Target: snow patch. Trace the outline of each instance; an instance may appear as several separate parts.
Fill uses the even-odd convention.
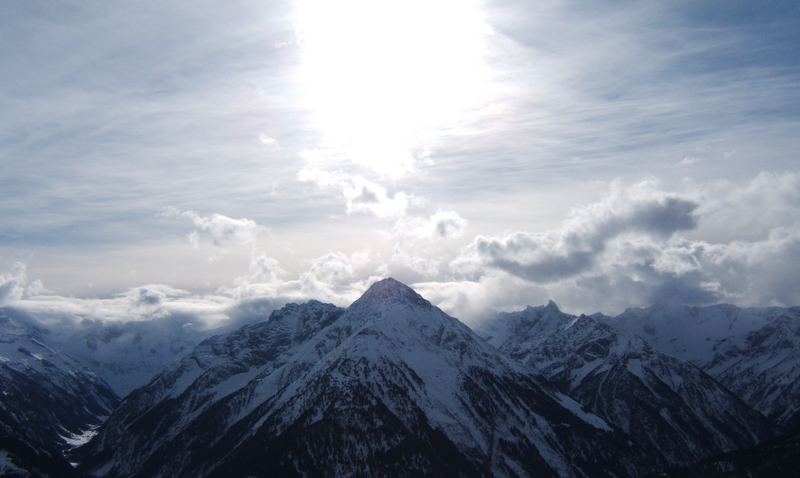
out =
[[[71,433],[67,436],[59,435],[66,444],[73,448],[81,446],[89,442],[93,437],[97,435],[97,427],[92,427],[88,429],[83,431],[78,434]]]
[[[612,429],[604,420],[599,417],[584,410],[578,402],[567,396],[561,393],[556,393],[556,396],[563,407],[567,409],[587,423],[595,428],[610,432]]]
[[[642,361],[637,358],[635,359],[631,359],[627,360],[626,367],[629,372],[638,377],[644,379],[645,374],[644,369],[642,365]]]

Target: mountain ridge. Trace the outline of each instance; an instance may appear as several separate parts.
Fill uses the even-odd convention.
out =
[[[475,330],[445,313],[404,283],[389,278],[375,282],[346,309],[317,301],[286,305],[266,317],[205,339],[122,400],[89,443],[69,452],[70,460],[81,463],[78,472],[106,476],[218,476],[311,473],[404,475],[406,461],[417,475],[512,475],[579,476],[603,471],[621,476],[636,476],[677,467],[688,470],[699,460],[729,459],[758,448],[758,443],[800,420],[796,374],[800,358],[800,308],[741,308],[727,304],[704,307],[665,305],[627,310],[618,316],[567,314],[554,302],[499,314]],[[0,308],[0,371],[15,367],[44,367],[49,362],[62,368],[105,367],[100,362],[66,359],[59,334],[14,308]],[[0,454],[15,450],[12,463],[36,471],[37,461],[67,477],[73,471],[60,452],[92,437],[88,425],[101,421],[114,405],[110,405],[61,434],[45,423],[17,442],[17,424],[0,423]],[[80,338],[114,341],[135,329],[88,329]],[[39,375],[42,390],[60,383],[57,374]],[[82,388],[98,381],[99,371],[78,378]],[[6,373],[7,383],[27,384],[25,377]],[[18,399],[4,408],[25,411],[29,405]],[[753,409],[770,411],[768,417]]]
[[[530,366],[592,411],[636,438],[639,443],[649,444],[672,464],[689,464],[708,455],[753,445],[770,436],[771,423],[707,374],[694,365],[655,351],[642,337],[618,331],[594,317],[561,313],[553,303],[535,309],[530,307],[516,313],[499,314],[479,331],[487,340],[510,357]]]
[[[466,476],[537,474],[569,476],[585,475],[598,466],[618,475],[633,475],[649,461],[626,437],[564,395],[548,388],[475,335],[466,325],[442,312],[405,285],[391,279],[377,283],[347,309],[317,303],[287,306],[273,313],[268,321],[205,342],[182,364],[130,395],[100,430],[97,437],[79,451],[85,471],[120,476],[187,474],[210,476],[232,474],[294,473],[344,469],[352,473],[403,475],[410,473],[429,475],[451,462],[454,473]],[[276,327],[286,321],[296,325],[290,329],[310,331],[300,335],[278,355],[265,356],[278,339],[287,338]],[[229,358],[229,347],[219,346],[251,332],[255,334],[243,360]],[[255,453],[267,454],[275,460],[264,465],[251,464]],[[217,383],[236,384],[219,396],[213,394]],[[203,360],[217,365],[200,372],[194,368]],[[213,370],[227,372],[216,382],[207,380]],[[161,387],[166,384],[182,384],[173,393]],[[451,457],[444,462],[432,449]],[[305,440],[317,443],[313,449],[306,449]]]

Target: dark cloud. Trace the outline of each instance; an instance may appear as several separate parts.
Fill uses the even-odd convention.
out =
[[[374,204],[379,202],[378,196],[376,192],[371,189],[367,186],[362,186],[359,193],[351,200],[355,203]]]
[[[662,238],[667,238],[679,231],[696,228],[695,210],[699,205],[689,199],[664,195],[654,191],[648,191],[649,184],[643,183],[627,190],[616,189],[609,198],[596,204],[576,211],[562,229],[541,234],[535,234],[519,232],[504,238],[477,237],[473,245],[479,257],[487,265],[535,282],[551,282],[574,276],[592,268],[600,254],[604,252],[610,240],[626,234],[637,234]]]
[[[143,287],[139,289],[139,295],[137,301],[140,304],[153,306],[161,304],[166,297],[166,295],[158,291],[152,290]]]
[[[430,220],[436,235],[442,238],[448,238],[459,237],[463,234],[467,224],[467,221],[458,214],[452,211],[441,211],[431,216]]]

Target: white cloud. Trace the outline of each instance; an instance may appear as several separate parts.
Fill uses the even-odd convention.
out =
[[[361,176],[339,172],[330,172],[320,169],[306,167],[300,170],[297,177],[300,182],[311,182],[322,188],[334,188],[339,189],[346,202],[346,209],[348,214],[355,214],[364,213],[371,214],[379,218],[391,218],[404,216],[409,206],[411,198],[403,192],[398,192],[390,196],[386,188]]]
[[[791,186],[797,181],[797,173],[760,174],[743,187],[729,183],[709,189],[714,194],[700,195],[695,185],[686,193],[668,193],[660,191],[653,182],[640,183],[632,188],[614,187],[608,197],[588,206],[576,210],[560,229],[536,234],[521,232],[499,238],[479,237],[450,263],[450,272],[460,280],[440,279],[424,283],[424,287],[436,294],[451,310],[474,316],[480,308],[508,309],[552,299],[574,312],[617,312],[627,307],[664,302],[697,304],[702,303],[729,302],[741,305],[797,305],[800,301],[798,262],[800,258],[800,208],[795,207],[797,195]],[[713,241],[690,237],[710,232],[710,226],[726,228],[719,217],[726,217],[734,227],[741,221],[749,220],[774,227],[754,228],[753,238]],[[766,211],[766,218],[758,218],[760,211]]]
[[[312,299],[331,302],[345,306],[355,300],[368,286],[373,281],[382,277],[374,274],[375,266],[368,252],[358,252],[351,254],[345,254],[341,252],[330,252],[308,261],[308,268],[292,277],[282,268],[277,260],[264,254],[255,254],[251,260],[249,273],[236,279],[232,286],[220,288],[219,293],[240,302],[267,300],[274,305],[291,301],[300,302]]]
[[[63,296],[50,293],[26,294],[10,305],[33,314],[44,324],[63,325],[76,324],[85,319],[107,322],[122,322],[161,319],[168,317],[184,316],[201,327],[217,327],[229,319],[226,310],[236,303],[231,298],[221,295],[200,294],[173,288],[162,284],[151,284],[133,288],[108,298],[95,298]]]
[[[67,313],[76,316],[103,317],[107,320],[137,320],[183,313],[206,317],[198,323],[217,321],[247,313],[264,312],[284,302],[317,299],[347,306],[374,280],[389,274],[415,286],[425,296],[460,318],[476,320],[488,309],[515,309],[553,299],[570,312],[617,312],[624,308],[662,302],[700,303],[730,302],[742,305],[792,305],[800,303],[800,273],[795,265],[800,261],[800,198],[795,187],[800,184],[800,173],[763,173],[742,185],[730,182],[708,185],[688,183],[683,191],[667,191],[651,179],[626,187],[614,183],[605,198],[573,210],[561,227],[541,232],[517,232],[496,237],[479,236],[460,251],[453,250],[452,241],[435,239],[457,237],[467,223],[453,211],[441,211],[426,217],[401,217],[385,236],[390,247],[382,251],[367,250],[346,253],[334,250],[306,261],[299,271],[293,267],[283,268],[277,257],[254,253],[248,272],[213,294],[192,293],[160,285],[146,285],[106,299],[64,297],[45,293],[40,283],[27,281],[25,265],[19,264],[0,276],[0,301],[45,314]],[[177,211],[173,216],[191,220],[197,230],[217,243],[253,241],[257,226],[250,220]],[[324,173],[315,178],[338,186],[339,176]]]
[[[704,160],[704,159],[697,156],[686,155],[679,163],[680,166],[690,166],[698,163]]]
[[[800,222],[800,171],[788,171],[784,172],[762,172],[743,185],[728,180],[707,184],[694,184],[694,194],[700,198],[701,205],[697,213],[702,216],[697,233],[698,237],[715,242],[727,242],[739,240],[754,240],[766,238],[773,228],[789,226]]]
[[[260,134],[259,135],[259,140],[261,144],[275,148],[279,147],[279,143],[277,139],[262,133]]]
[[[195,247],[199,247],[201,237],[208,237],[216,247],[222,247],[227,243],[231,243],[243,245],[255,243],[260,227],[252,220],[245,218],[237,219],[215,213],[209,216],[202,216],[190,210],[184,211],[179,211],[173,208],[168,208],[161,212],[163,216],[189,219],[194,225],[195,229],[188,237],[191,244]]]
[[[17,301],[23,296],[27,282],[26,265],[20,262],[17,262],[12,265],[11,269],[7,272],[0,274],[0,305]]]
[[[518,232],[501,238],[478,236],[472,244],[474,251],[470,254],[471,258],[480,260],[480,265],[497,268],[535,282],[549,282],[571,277],[591,269],[610,241],[621,235],[634,234],[666,238],[679,231],[692,229],[696,226],[695,211],[697,204],[690,200],[658,191],[654,182],[646,181],[627,188],[614,186],[608,197],[594,204],[574,210],[569,218],[560,229],[543,233]]]
[[[467,226],[467,221],[454,211],[438,211],[426,219],[418,217],[408,217],[400,219],[395,225],[394,230],[396,235],[403,237],[420,238],[424,239],[435,238],[449,239],[450,238],[457,238],[462,236]]]
[[[452,315],[465,321],[473,326],[488,316],[487,311],[502,310],[509,311],[523,309],[526,305],[544,303],[550,298],[546,289],[514,276],[498,271],[488,271],[480,277],[473,280],[454,280],[424,281],[418,282],[412,285],[420,294]]]

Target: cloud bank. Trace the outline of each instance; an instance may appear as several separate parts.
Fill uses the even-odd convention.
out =
[[[40,283],[28,282],[24,265],[18,263],[0,276],[0,302],[39,312],[61,311],[111,320],[155,318],[166,313],[196,314],[211,320],[256,312],[264,314],[284,302],[317,299],[347,306],[375,280],[391,274],[411,283],[424,295],[461,319],[476,320],[491,310],[509,310],[554,299],[569,311],[614,313],[628,307],[664,302],[694,304],[729,302],[741,305],[795,305],[800,303],[800,268],[800,198],[793,187],[800,185],[798,172],[760,174],[745,184],[725,183],[712,186],[688,184],[680,191],[665,191],[658,182],[650,179],[630,185],[612,184],[604,198],[573,210],[559,228],[540,232],[519,231],[497,236],[479,235],[458,250],[442,246],[465,232],[466,221],[453,211],[439,211],[428,217],[402,217],[389,232],[388,251],[366,245],[361,252],[332,251],[307,261],[300,272],[289,273],[276,258],[263,252],[253,251],[248,272],[211,293],[199,294],[160,285],[138,287],[113,297],[101,299],[62,297],[45,292]],[[220,241],[248,239],[257,225],[251,221],[190,214],[194,227]],[[751,220],[756,226],[745,235],[748,239],[723,240],[744,235],[724,229],[713,234],[708,231],[732,217],[732,228]],[[705,235],[724,238],[716,241],[697,236]]]
[[[668,239],[678,231],[694,229],[697,221],[693,214],[698,205],[690,200],[662,194],[654,190],[652,183],[646,182],[629,188],[614,187],[609,197],[595,204],[573,211],[570,219],[558,230],[535,234],[520,232],[501,238],[479,236],[473,243],[473,253],[478,259],[478,267],[494,267],[533,282],[544,283],[569,278],[590,270],[611,241],[626,235],[634,234],[659,239]]]

